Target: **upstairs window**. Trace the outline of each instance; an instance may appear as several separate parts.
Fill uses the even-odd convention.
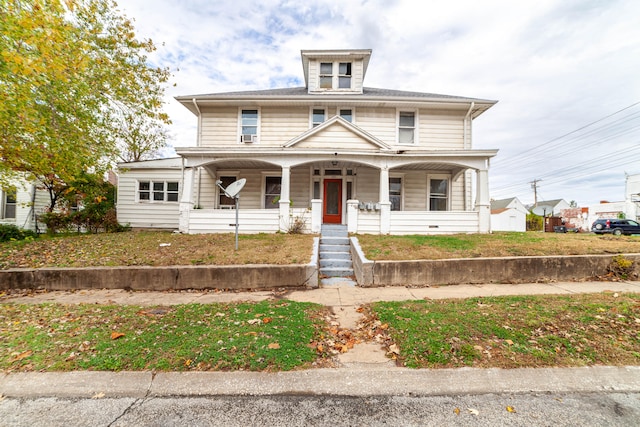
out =
[[[179,202],[179,183],[171,181],[138,181],[138,201],[145,202],[151,201],[158,202]]]
[[[340,109],[339,112],[340,117],[341,117],[349,122],[353,122],[353,110],[351,109]]]
[[[399,112],[398,131],[398,142],[401,144],[413,144],[415,141],[415,112],[410,112],[403,111]]]
[[[258,133],[259,113],[258,109],[242,109],[241,112],[241,142],[256,142]]]
[[[312,127],[316,127],[322,123],[326,120],[326,110],[324,109],[314,109],[316,108],[312,109]]]

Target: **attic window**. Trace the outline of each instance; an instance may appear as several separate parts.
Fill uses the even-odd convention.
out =
[[[320,88],[325,89],[331,89],[333,85],[332,83],[333,79],[333,63],[320,63]]]
[[[352,63],[340,63],[339,66],[339,88],[344,89],[351,89],[351,80],[352,74],[351,67]]]
[[[352,63],[348,62],[320,62],[319,81],[319,89],[351,89],[352,85]]]

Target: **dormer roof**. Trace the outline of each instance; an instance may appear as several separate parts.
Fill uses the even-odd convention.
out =
[[[301,56],[303,67],[305,83],[305,87],[309,89],[309,65],[311,60],[330,61],[340,61],[349,62],[357,60],[363,60],[362,80],[364,80],[372,51],[371,49],[359,49],[355,50],[351,49],[338,50],[301,50]]]

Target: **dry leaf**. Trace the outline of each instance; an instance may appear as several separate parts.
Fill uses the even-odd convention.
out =
[[[517,411],[511,406],[507,406],[506,408],[507,412],[514,413]]]
[[[101,392],[97,393],[92,396],[92,399],[100,399],[105,397],[105,393]]]
[[[124,333],[116,332],[112,332],[111,335],[111,340],[115,340],[124,337],[125,335]]]
[[[30,350],[28,350],[18,354],[12,359],[11,360],[12,362],[22,360],[32,355],[34,353]]]
[[[261,320],[259,319],[251,319],[246,322],[249,323],[251,325],[257,324],[261,323]]]
[[[453,412],[457,415],[461,414],[460,413],[460,409],[456,407]]]
[[[389,347],[389,351],[390,353],[399,354],[399,349],[397,345],[395,344],[391,344]]]
[[[511,346],[511,345],[515,344],[514,343],[512,340],[508,339],[504,341],[506,342],[506,343]]]
[[[279,343],[275,342],[276,343],[270,343],[268,346],[269,349],[279,349],[280,347]]]
[[[272,322],[272,318],[268,317],[266,317],[262,319],[262,322],[265,324]]]
[[[468,408],[469,413],[473,415],[479,415],[479,411],[475,409],[472,408]]]

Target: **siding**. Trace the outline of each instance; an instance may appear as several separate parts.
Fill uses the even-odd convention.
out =
[[[419,110],[419,146],[428,149],[439,150],[464,149],[463,132],[464,126],[464,118],[460,116],[459,112],[455,113],[439,112],[424,110]]]
[[[298,144],[299,147],[310,148],[336,148],[350,150],[367,150],[378,149],[378,147],[364,140],[339,124],[333,124],[333,125],[325,129],[317,134],[305,139]]]
[[[182,173],[180,169],[151,170],[131,170],[120,173],[119,178],[117,205],[117,217],[119,222],[135,228],[178,228],[179,202],[136,202],[137,184],[138,180],[161,181],[176,181],[180,182],[179,190],[182,191]]]
[[[461,212],[457,211],[435,212],[421,212],[395,211],[391,213],[390,234],[402,235],[415,234],[443,234],[466,233],[478,233],[478,212]]]
[[[235,232],[235,227],[229,224],[235,224],[235,210],[192,210],[189,214],[189,233],[192,234],[218,232],[227,233],[231,233]],[[238,212],[239,233],[249,234],[278,232],[279,228],[279,210],[266,211],[259,209],[245,209],[241,208]]]
[[[356,199],[361,202],[379,202],[379,171],[373,168],[361,167],[357,171],[357,178],[355,198]]]
[[[396,108],[358,108],[356,112],[357,116],[357,126],[368,132],[387,144],[392,145],[396,144]]]
[[[208,108],[202,110],[201,123],[201,146],[206,147],[223,146],[227,146],[239,143],[238,128],[238,107],[227,107],[225,108]]]
[[[259,145],[275,145],[280,146],[309,129],[309,107],[263,107],[261,110],[261,123]]]

